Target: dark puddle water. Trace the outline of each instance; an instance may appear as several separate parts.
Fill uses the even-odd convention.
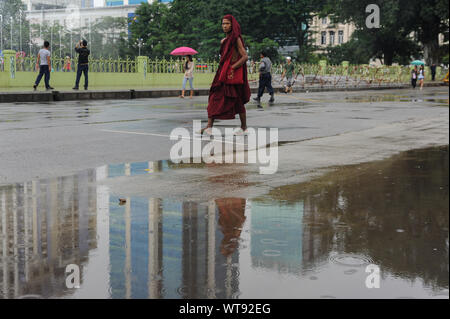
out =
[[[356,96],[346,97],[345,100],[347,102],[361,103],[366,102],[372,103],[373,102],[428,102],[437,103],[448,106],[449,105],[449,101],[448,97],[444,98],[434,97],[433,95],[429,96],[416,97],[412,96],[390,95],[373,95],[369,96]]]
[[[192,202],[169,199],[133,197],[124,198],[97,184],[98,180],[127,175],[150,174],[180,167],[167,162],[110,165],[71,176],[0,187],[0,297],[6,298],[299,298],[448,298],[449,198],[448,193],[449,163],[448,146],[402,153],[388,160],[340,168],[311,182],[281,187],[260,198],[221,198],[203,202]],[[79,289],[67,289],[65,269],[70,263],[81,267],[81,284]],[[381,272],[380,288],[366,288],[366,267],[371,264],[378,266]]]

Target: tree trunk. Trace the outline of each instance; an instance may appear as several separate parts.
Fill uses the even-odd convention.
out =
[[[384,60],[384,64],[389,66],[392,65],[393,61],[394,53],[392,50],[386,50],[383,52]]]
[[[439,40],[438,35],[435,35],[427,41],[423,43],[424,57],[426,64],[429,65],[434,64],[432,63],[438,64],[439,62]]]

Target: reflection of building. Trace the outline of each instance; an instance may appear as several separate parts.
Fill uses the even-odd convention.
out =
[[[251,239],[251,253],[253,266],[296,274],[300,274],[302,263],[302,233],[303,227],[302,223],[303,211],[303,203],[301,202],[290,205],[275,204],[265,205],[256,201],[252,201],[251,227],[253,232]]]
[[[109,251],[111,261],[110,278],[112,298],[231,298],[238,290],[237,268],[232,266],[238,263],[238,254],[223,255],[224,247],[233,247],[238,238],[228,237],[224,230],[218,233],[217,228],[221,218],[228,213],[241,209],[240,213],[244,213],[245,200],[237,199],[229,199],[202,205],[195,203],[152,198],[148,199],[135,197],[127,198],[123,206],[118,205],[119,200],[117,196],[109,195],[110,246]],[[132,176],[164,171],[172,165],[169,161],[153,162],[128,163],[104,166],[101,174],[102,179],[123,176]],[[236,201],[242,204],[236,206]]]
[[[88,252],[96,246],[96,220],[95,216],[96,204],[95,188],[92,184],[95,180],[95,173],[89,171],[75,176],[32,182],[0,188],[0,254],[1,258],[0,267],[0,295],[4,298],[15,298],[29,294],[40,295],[44,297],[61,296],[66,293],[65,282],[65,269],[67,265],[72,264],[81,265],[87,261]]]
[[[70,5],[76,6],[81,8],[90,7],[94,7],[94,0],[22,0],[26,6],[28,11],[35,10],[40,10],[59,9],[63,9]]]
[[[230,298],[238,289],[238,279],[231,265],[237,262],[237,253],[228,258],[220,254],[223,236],[216,233],[216,225],[219,214],[213,201],[209,206],[200,206],[194,203],[156,199],[128,198],[124,206],[118,206],[118,197],[110,196],[110,245],[111,267],[110,278],[112,298],[150,298],[154,299],[165,298]]]

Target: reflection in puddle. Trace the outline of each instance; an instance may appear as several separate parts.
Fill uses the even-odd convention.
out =
[[[121,203],[121,194],[113,194],[97,181],[107,178],[162,172],[180,167],[165,161],[110,165],[71,176],[0,187],[0,295],[4,298],[92,298],[334,298],[448,297],[448,147],[402,153],[388,160],[342,168],[311,182],[281,187],[260,198],[221,198],[203,202],[153,198],[128,197]],[[68,289],[65,285],[65,267],[69,264],[81,265],[81,289]],[[381,289],[367,289],[365,267],[373,263],[381,267]]]
[[[449,104],[449,99],[441,98],[425,97],[427,96],[420,97],[406,96],[396,95],[382,95],[360,96],[354,96],[346,97],[345,100],[347,102],[362,103],[367,102],[365,103],[380,102],[428,102],[439,103],[448,106]]]

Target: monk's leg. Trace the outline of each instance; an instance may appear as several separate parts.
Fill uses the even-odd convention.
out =
[[[202,135],[204,131],[209,128],[212,128],[214,123],[214,119],[212,118],[208,118],[208,122],[207,127],[206,127],[202,129],[201,128],[201,133]]]
[[[241,128],[244,132],[247,129],[246,114],[247,113],[239,113],[241,124]]]

